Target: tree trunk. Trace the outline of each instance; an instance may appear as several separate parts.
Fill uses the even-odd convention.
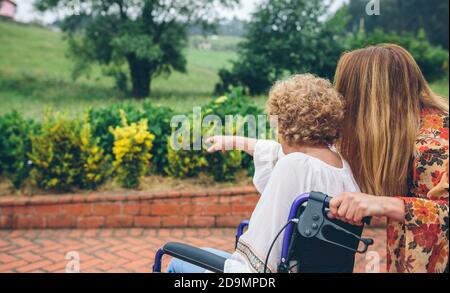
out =
[[[128,56],[128,61],[130,70],[132,85],[132,96],[136,98],[145,98],[150,96],[151,72],[150,67],[147,62],[138,60],[135,56]]]

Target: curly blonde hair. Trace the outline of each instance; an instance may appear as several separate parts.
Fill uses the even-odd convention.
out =
[[[295,75],[286,80],[277,82],[272,88],[270,92],[268,107],[268,113],[272,116],[278,116],[278,131],[281,138],[290,145],[303,144],[316,146],[321,145],[333,145],[339,137],[342,123],[344,116],[344,102],[342,97],[333,87],[329,81],[310,74],[303,74],[301,75]]]

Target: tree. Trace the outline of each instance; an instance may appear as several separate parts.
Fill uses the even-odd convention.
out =
[[[327,1],[319,0],[266,0],[254,14],[247,28],[246,39],[240,44],[238,61],[234,62],[232,70],[222,69],[219,73],[221,81],[216,87],[216,92],[224,92],[235,86],[244,86],[252,95],[264,93],[273,83],[277,79],[289,74],[310,72],[325,77],[332,78],[338,58],[344,49],[337,38],[345,29],[345,14],[337,15],[326,22],[328,8]]]
[[[420,29],[425,29],[427,35],[432,44],[440,45],[448,50],[449,46],[449,0],[381,0],[380,6],[381,10],[380,16],[367,16],[365,7],[369,0],[350,0],[348,7],[351,18],[348,28],[352,31],[357,32],[360,28],[362,22],[364,25],[364,29],[368,32],[372,32],[377,29],[381,29],[388,33],[394,32],[398,34],[410,33],[415,34],[419,33]]]
[[[224,19],[220,21],[217,25],[217,31],[211,32],[211,34],[217,34],[221,36],[235,36],[240,37],[244,35],[244,32],[245,20],[241,20],[236,17],[231,18],[233,19]],[[189,35],[201,35],[203,34],[202,27],[197,25],[194,26],[190,27],[189,28]]]
[[[448,76],[449,64],[449,55],[448,51],[439,46],[433,46],[428,40],[425,32],[422,28],[417,35],[410,33],[399,34],[395,33],[387,33],[379,29],[377,29],[372,32],[368,33],[362,30],[355,35],[348,38],[347,50],[353,50],[363,48],[374,45],[388,43],[396,44],[401,46],[408,50],[417,62],[426,78],[430,82],[438,81]]]
[[[123,65],[127,63],[132,85],[132,96],[139,98],[150,96],[151,81],[156,77],[164,73],[169,74],[173,71],[186,72],[186,59],[182,52],[187,44],[187,28],[189,24],[200,24],[204,28],[211,28],[215,19],[217,19],[219,9],[235,5],[240,0],[92,0],[36,0],[35,5],[40,11],[55,10],[61,10],[68,11],[67,7],[77,4],[75,15],[68,15],[63,21],[62,28],[68,37],[70,51],[77,61],[75,72],[76,76],[86,71],[92,63],[96,63],[107,66],[107,73],[116,77],[119,82],[123,87],[125,75],[123,71]]]

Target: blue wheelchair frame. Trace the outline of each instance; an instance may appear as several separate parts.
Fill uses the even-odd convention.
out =
[[[286,271],[289,266],[290,259],[288,255],[292,237],[296,227],[302,236],[309,238],[316,237],[322,240],[341,247],[361,254],[367,252],[369,246],[375,242],[371,239],[364,239],[336,225],[328,220],[324,214],[324,209],[328,208],[331,198],[321,193],[315,192],[303,194],[296,198],[291,207],[282,244],[282,252],[280,258],[279,270]],[[225,259],[200,249],[183,244],[175,243],[168,243],[157,251],[153,268],[153,273],[161,272],[162,266],[162,257],[166,254],[194,264],[214,272],[223,273],[222,261],[224,263]],[[331,241],[322,234],[322,228],[326,225],[331,226],[340,231],[351,235],[364,244],[363,249],[359,250],[354,248],[348,247],[339,243]],[[312,213],[306,213],[305,217],[300,217],[301,220],[295,221],[297,219],[299,210],[304,204],[312,199],[314,201],[307,206],[311,206]],[[249,221],[247,220],[240,223],[237,230],[235,248],[240,238],[243,234],[245,228],[249,225]],[[365,224],[370,224],[370,219],[368,218],[364,219]]]

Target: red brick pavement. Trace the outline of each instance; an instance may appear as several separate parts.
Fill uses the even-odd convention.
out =
[[[151,272],[151,268],[155,251],[163,244],[170,241],[182,242],[202,247],[212,247],[227,251],[233,251],[235,229],[146,229],[135,228],[131,229],[115,229],[67,230],[22,230],[0,231],[0,272],[64,272],[68,260],[65,259],[66,253],[73,251],[79,252],[81,272],[92,272],[99,273],[122,272],[126,273],[137,272],[146,273]],[[381,259],[381,268],[384,272],[385,262],[385,229],[368,229],[365,234],[376,239],[376,244],[370,252],[378,251]],[[358,257],[356,272],[364,272],[368,262],[366,258],[374,257],[373,254]],[[164,268],[167,264],[169,258],[164,257]]]

